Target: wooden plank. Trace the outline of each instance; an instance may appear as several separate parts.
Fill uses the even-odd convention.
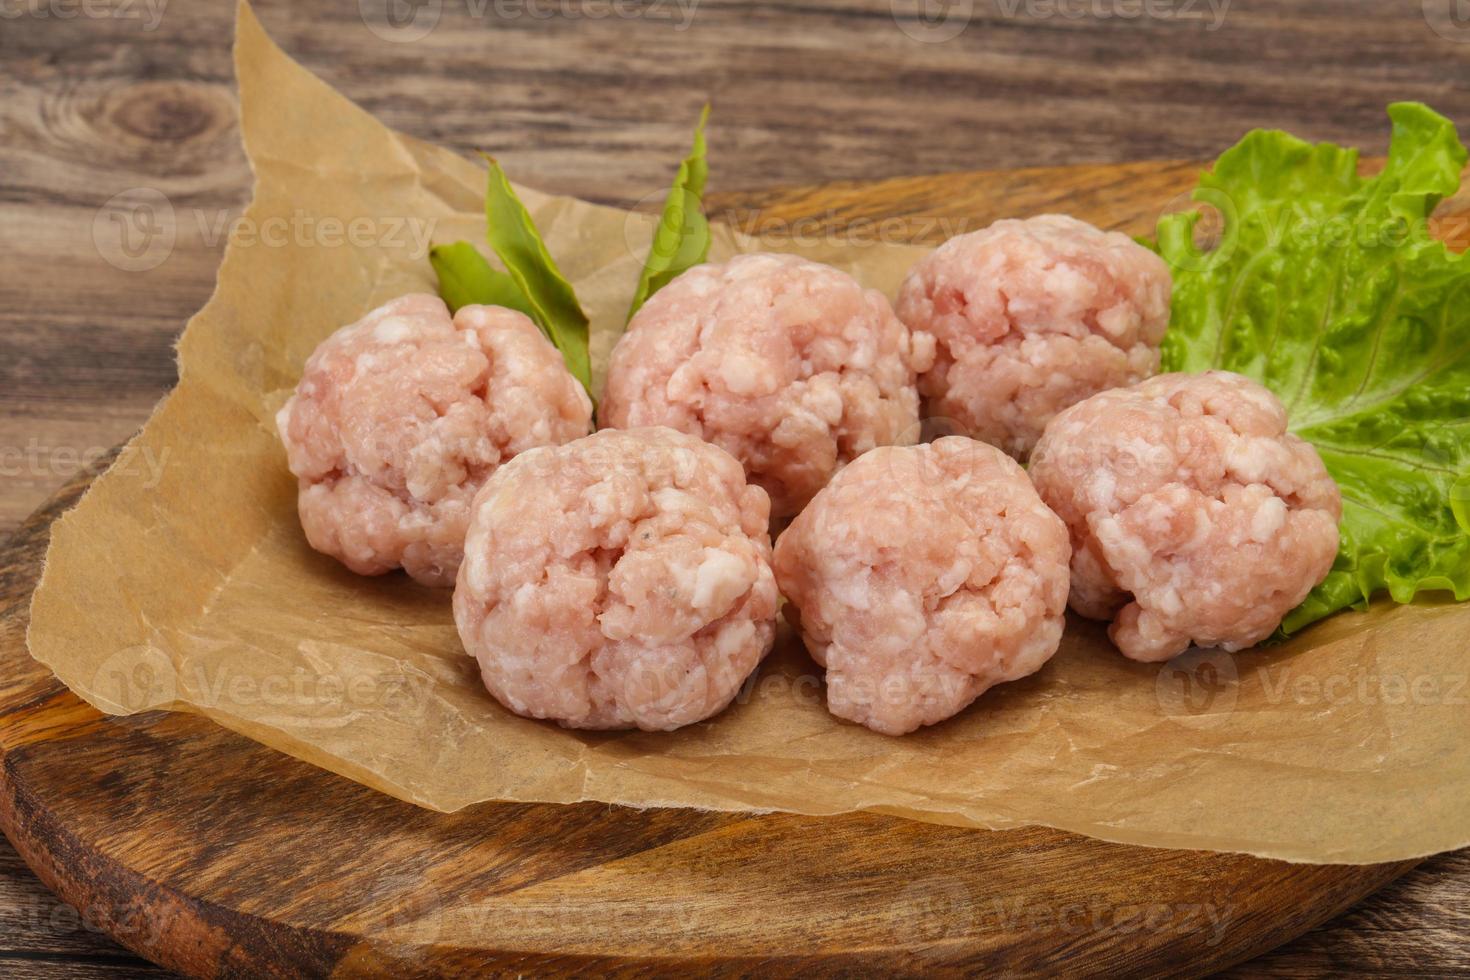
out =
[[[1235,968],[1225,975],[1235,978],[1313,978],[1336,975],[1397,976],[1470,976],[1470,885],[1470,850],[1437,856],[1331,922],[1270,953]]]
[[[725,190],[1015,166],[1211,156],[1251,125],[1275,125],[1380,151],[1387,145],[1382,105],[1393,98],[1422,98],[1459,119],[1470,119],[1470,90],[1458,84],[1470,62],[1470,44],[1434,33],[1418,4],[1308,0],[1232,4],[1218,30],[1187,20],[1046,16],[1046,5],[978,0],[964,33],[941,44],[918,44],[902,31],[916,24],[904,0],[844,0],[835,4],[700,0],[688,30],[645,19],[474,17],[471,0],[444,0],[440,26],[420,44],[392,44],[368,31],[355,6],[262,0],[261,17],[290,52],[392,125],[463,150],[492,147],[521,180],[616,204],[662,189],[701,101],[715,96],[713,188]],[[6,20],[0,40],[0,395],[0,536],[79,469],[83,458],[131,433],[174,378],[171,343],[183,321],[209,295],[220,246],[206,232],[240,211],[250,180],[238,143],[229,55],[231,2],[172,0],[152,30],[142,1],[129,7],[143,18],[37,16]],[[1466,970],[1467,858],[1443,857],[1261,964],[1282,977],[1355,966],[1388,972]],[[93,232],[98,211],[112,195],[136,187],[157,187],[177,207],[181,238],[165,262],[146,272],[122,272],[103,259]],[[7,952],[68,956],[74,951],[20,907],[36,885],[0,865],[0,972]],[[727,204],[764,205],[767,222],[799,214],[803,192],[726,196]],[[856,188],[827,221],[869,222]],[[1022,208],[1012,188],[985,184],[1001,210]],[[65,969],[36,959],[17,973]],[[115,966],[99,961],[83,968],[104,975]]]

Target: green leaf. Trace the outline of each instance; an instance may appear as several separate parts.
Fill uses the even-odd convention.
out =
[[[430,253],[430,260],[439,280],[439,294],[453,313],[468,305],[493,305],[517,310],[529,316],[533,315],[532,308],[524,294],[510,275],[492,267],[473,245],[463,240],[449,245],[434,246]]]
[[[682,161],[668,195],[628,315],[629,321],[648,298],[683,272],[707,260],[711,242],[708,222],[702,210],[702,199],[708,175],[704,130],[711,108],[706,104],[699,118],[690,155]]]
[[[486,156],[489,168],[486,208],[489,242],[528,304],[530,316],[562,354],[569,370],[591,394],[591,376],[589,352],[589,323],[570,283],[562,274],[551,257],[528,212],[512,188],[502,168],[493,158]]]
[[[1423,591],[1449,591],[1460,601],[1470,597],[1470,302],[1470,260],[1431,238],[1427,219],[1440,199],[1456,191],[1467,154],[1450,122],[1417,102],[1390,106],[1393,131],[1388,162],[1377,177],[1358,177],[1356,152],[1329,144],[1309,144],[1279,131],[1252,131],[1202,176],[1194,199],[1216,207],[1225,223],[1218,244],[1204,252],[1192,241],[1198,212],[1164,216],[1158,226],[1159,251],[1174,269],[1173,322],[1164,343],[1163,367],[1170,371],[1231,370],[1260,380],[1283,398],[1293,431],[1316,446],[1344,496],[1341,549],[1331,574],[1281,625],[1289,633],[1348,606],[1362,607],[1379,591],[1404,604]]]

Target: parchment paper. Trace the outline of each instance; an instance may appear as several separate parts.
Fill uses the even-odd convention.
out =
[[[1304,862],[1372,862],[1424,855],[1470,843],[1470,686],[1466,686],[1470,607],[1430,604],[1335,617],[1278,648],[1190,656],[1164,667],[1133,664],[1110,649],[1099,626],[1074,621],[1059,654],[1038,676],[994,690],[954,720],[897,740],[831,719],[821,705],[820,675],[789,635],[728,712],[675,734],[580,734],[512,716],[484,693],[452,627],[448,593],[422,589],[401,576],[361,579],[306,548],[295,514],[295,488],[271,422],[311,350],[328,333],[397,293],[434,286],[415,228],[437,241],[482,240],[482,168],[449,152],[394,134],[285,56],[241,5],[236,54],[244,137],[257,179],[254,199],[223,260],[214,297],[190,323],[180,344],[181,382],[115,466],[55,528],[47,570],[33,606],[31,651],[98,709],[119,715],[163,707],[198,712],[271,746],[416,804],[446,811],[493,799],[832,813],[868,809],[944,823],[996,828],[1039,823],[1125,843],[1238,851]],[[620,326],[650,231],[649,218],[523,190],[528,206],[592,315],[599,367]],[[868,244],[804,248],[890,294],[919,249]],[[756,245],[719,228],[716,256]]]

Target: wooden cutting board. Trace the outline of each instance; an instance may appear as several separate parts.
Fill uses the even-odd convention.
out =
[[[811,974],[1055,971],[1077,974],[1198,975],[1252,957],[1308,930],[1409,869],[1414,862],[1365,867],[1303,866],[1232,855],[1128,847],[1035,828],[1000,833],[941,827],[871,814],[822,819],[577,805],[483,805],[449,816],[421,810],[289,758],[192,716],[169,714],[109,719],[78,700],[25,651],[27,612],[53,519],[74,503],[91,480],[77,479],[29,520],[0,554],[0,823],[39,878],[124,945],[163,965],[194,975],[527,973],[711,973]],[[934,241],[1005,216],[1058,210],[1135,233],[1147,232],[1162,209],[1180,207],[1197,167],[1170,163],[971,174],[732,196],[712,203],[748,231]]]

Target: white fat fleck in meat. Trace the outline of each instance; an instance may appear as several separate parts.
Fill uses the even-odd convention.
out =
[[[1228,371],[1199,374],[1168,374],[1096,395],[1056,415],[1035,449],[1029,472],[1040,494],[1069,526],[1073,546],[1071,603],[1081,615],[1112,620],[1110,635],[1123,654],[1141,661],[1164,661],[1194,645],[1237,650],[1260,642],[1328,574],[1337,553],[1342,506],[1339,492],[1313,446],[1287,432],[1285,411],[1269,389]]]
[[[603,431],[538,454],[533,466],[516,459],[493,474],[472,508],[467,549],[452,607],[465,649],[477,659],[487,691],[513,712],[575,728],[669,730],[707,718],[725,708],[773,644],[778,597],[770,562],[769,501],[763,490],[748,485],[738,461],[716,447],[666,427]]]
[[[748,587],[750,578],[746,575],[747,565],[743,558],[728,552],[713,548],[705,550],[705,555],[696,572],[692,604],[696,609],[705,610],[718,607],[722,613],[728,607],[730,602]]]
[[[902,321],[936,345],[932,369],[921,373],[918,384],[925,416],[944,420],[946,427],[991,443],[1024,461],[1049,420],[1059,411],[1099,391],[1136,382],[1158,370],[1160,344],[1168,324],[1172,284],[1166,263],[1122,233],[1106,232],[1064,215],[1046,215],[1024,220],[1005,219],[979,231],[952,238],[916,264],[901,286],[895,308]]]
[[[412,294],[392,301],[328,337],[310,357],[296,391],[275,419],[299,485],[298,510],[309,544],[360,574],[379,574],[401,567],[419,582],[441,586],[452,585],[462,557],[470,503],[490,473],[507,460],[538,445],[563,443],[588,433],[591,422],[591,401],[566,369],[561,357],[524,314],[495,307],[466,307],[452,318],[442,300],[428,294]]]
[[[417,332],[415,323],[410,318],[392,316],[382,319],[374,328],[372,332],[373,340],[381,344],[398,344],[413,338]]]
[[[742,396],[760,395],[769,393],[766,389],[768,377],[760,361],[752,357],[737,354],[729,357],[720,365],[720,376],[731,393]]]
[[[945,598],[955,593],[968,579],[971,569],[971,562],[959,557],[939,578],[936,583],[936,593],[938,597]]]
[[[1286,505],[1279,497],[1272,496],[1261,504],[1250,524],[1250,539],[1261,544],[1269,543],[1285,525],[1288,517],[1288,511]]]
[[[743,464],[750,480],[768,490],[776,516],[795,515],[841,466],[872,446],[915,442],[920,431],[916,374],[932,365],[933,338],[911,333],[898,319],[886,298],[839,270],[790,255],[754,254],[689,269],[654,295],[639,311],[612,353],[600,418],[606,427],[665,425],[696,435],[730,452]]]
[[[742,651],[759,642],[757,635],[758,627],[756,623],[745,619],[739,619],[724,623],[718,630],[715,648],[716,655],[731,661],[738,659]]]
[[[878,447],[844,468],[779,537],[773,562],[789,615],[815,660],[826,668],[827,705],[833,714],[887,734],[903,734],[955,715],[995,684],[1023,677],[1040,669],[1059,647],[1067,598],[1069,547],[1066,526],[1041,501],[1020,466],[996,448],[962,437],[948,437],[920,447]]]

